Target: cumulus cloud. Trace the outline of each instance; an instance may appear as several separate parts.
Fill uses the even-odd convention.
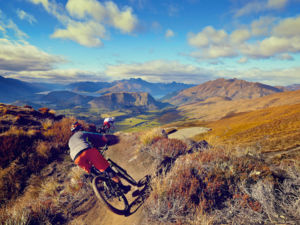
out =
[[[100,72],[94,72],[82,70],[74,69],[52,69],[54,70],[40,71],[29,71],[11,72],[7,72],[5,73],[5,77],[10,78],[20,79],[29,82],[36,82],[37,80],[41,82],[65,83],[70,83],[75,81],[73,80],[79,81],[77,82],[84,81],[95,81],[93,82],[102,81],[106,81],[110,79],[107,76]]]
[[[22,20],[26,20],[27,21],[31,24],[36,23],[37,21],[33,15],[27,13],[23,10],[19,9],[17,9],[17,13],[18,17]]]
[[[55,66],[68,61],[61,56],[51,55],[32,45],[24,41],[12,41],[4,38],[0,40],[0,72],[2,76],[19,79],[30,82],[34,82],[38,81],[43,82],[73,82],[74,80],[81,81],[99,81],[108,80],[107,76],[100,72],[94,72],[75,69],[55,69]]]
[[[234,71],[224,70],[215,71],[215,74],[220,77],[230,78],[235,77],[239,79],[243,79],[247,78],[248,81],[259,82],[264,83],[269,85],[278,86],[300,83],[300,67],[291,67],[293,68],[288,68],[264,70],[258,68],[254,68],[245,70],[238,70]]]
[[[48,10],[49,10],[49,4],[48,0],[28,0],[35,4],[42,4],[45,9]]]
[[[231,33],[230,37],[232,42],[235,43],[242,43],[249,39],[251,36],[250,32],[248,32],[250,31],[246,29],[243,29],[239,30],[235,30],[235,31]]]
[[[249,1],[246,5],[241,8],[237,10],[236,9],[235,15],[236,17],[240,17],[246,15],[252,14],[253,13],[257,13],[269,10],[278,10],[283,8],[287,5],[288,1],[289,0],[271,0],[265,1],[267,0],[263,0],[259,1]]]
[[[5,39],[0,39],[0,69],[2,72],[7,71],[5,72],[14,71],[40,71],[52,69],[54,64],[65,61],[62,57],[50,55],[34,46],[31,45],[25,42],[20,42],[12,41]]]
[[[216,30],[211,26],[207,26],[200,32],[196,34],[192,33],[189,33],[188,36],[188,43],[193,46],[198,47],[202,47],[207,46],[210,44],[222,44],[226,42],[228,34],[223,30]]]
[[[273,17],[261,17],[257,20],[254,20],[251,24],[251,32],[253,36],[264,36],[269,34],[270,32],[270,28],[274,23],[276,19]]]
[[[188,43],[193,46],[200,50],[192,52],[190,56],[197,58],[211,59],[215,59],[221,57],[232,57],[236,55],[235,47],[234,49],[230,43],[230,38],[226,31],[222,30],[216,30],[211,26],[207,26],[200,32],[196,34],[192,33],[188,33]],[[244,35],[242,36],[243,32],[237,32],[234,36],[236,40],[241,39],[245,39]]]
[[[166,38],[169,38],[174,37],[175,34],[174,33],[171,29],[167,29],[165,35]]]
[[[299,16],[295,18],[288,18],[280,22],[277,26],[273,28],[273,34],[280,37],[289,37],[300,36],[300,16]]]
[[[86,22],[75,22],[73,21],[68,24],[66,29],[57,29],[51,36],[52,38],[56,38],[69,39],[74,41],[84,46],[91,47],[101,46],[102,44],[101,38],[105,38],[105,33],[106,31],[103,25],[92,21]]]
[[[190,45],[197,48],[189,55],[199,60],[202,59],[213,59],[238,56],[249,58],[254,58],[258,59],[263,58],[270,58],[275,57],[288,60],[292,59],[289,53],[296,53],[300,52],[300,30],[295,28],[300,26],[300,16],[293,18],[287,18],[280,21],[276,24],[272,24],[270,23],[276,19],[272,18],[264,17],[254,21],[250,24],[248,28],[239,29],[235,30],[230,34],[223,30],[217,30],[210,26],[207,27],[198,33],[189,33],[187,37]],[[267,36],[263,36],[260,40],[256,39],[254,42],[251,38],[263,34],[267,34]],[[269,27],[264,28],[263,21],[268,21]],[[265,28],[265,32],[261,31]]]
[[[78,43],[84,46],[91,47],[101,46],[103,44],[102,40],[107,37],[107,29],[111,27],[116,29],[124,33],[130,33],[134,32],[138,24],[138,19],[133,13],[131,7],[125,7],[121,9],[113,2],[109,1],[102,3],[96,0],[68,0],[65,6],[58,4],[54,1],[42,0],[29,0],[35,4],[41,4],[45,9],[49,13],[56,17],[62,24],[65,28],[56,29],[52,37],[57,38],[69,39]]]
[[[271,36],[267,37],[262,40],[255,43],[249,43],[251,44],[246,43],[240,47],[242,53],[254,58],[266,58],[278,56],[284,59],[292,59],[289,57],[281,57],[290,53],[296,53],[300,52],[300,30],[295,28],[300,26],[300,16],[299,16],[295,18],[288,18],[280,21],[279,24],[274,26],[271,33]]]
[[[200,83],[212,79],[213,75],[208,71],[192,65],[183,64],[177,61],[157,60],[143,63],[127,64],[116,65],[112,66],[108,66],[105,72],[108,76],[116,77],[114,79],[120,79],[136,77],[136,78],[140,77],[151,82],[167,82],[174,81],[188,83]]]
[[[97,20],[97,21],[101,21],[104,19],[105,13],[105,7],[99,2],[95,0],[69,0],[66,5],[66,8],[70,15],[74,17],[79,19],[83,19],[88,16],[90,16]]]

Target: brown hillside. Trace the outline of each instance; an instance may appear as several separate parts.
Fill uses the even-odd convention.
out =
[[[143,88],[141,84],[136,83],[132,83],[128,81],[122,81],[124,82],[119,82],[115,85],[109,88],[102,89],[97,93],[111,93],[128,92],[139,92],[144,89]],[[147,89],[143,91],[150,92],[150,89],[145,88]]]
[[[94,108],[105,108],[109,110],[115,110],[124,108],[137,107],[143,109],[149,109],[151,110],[161,108],[165,104],[158,102],[149,94],[145,92],[121,92],[117,93],[111,93],[98,97],[88,103]]]
[[[259,151],[275,151],[294,148],[300,145],[300,103],[291,105],[276,106],[264,109],[262,109],[246,113],[242,113],[231,117],[208,123],[208,127],[212,128],[212,131],[197,138],[201,139],[207,139],[211,140],[213,139],[219,144],[228,144],[236,146],[249,146]]]
[[[300,103],[300,90],[294,91],[278,93],[266,96],[260,98],[250,99],[240,99],[231,101],[226,98],[209,98],[204,101],[190,104],[187,104],[180,107],[178,109],[181,115],[186,116],[193,119],[199,119],[203,121],[208,121],[217,120],[224,117],[229,117],[233,115],[238,113],[251,111],[276,106],[295,104]]]
[[[175,105],[182,105],[202,101],[212,97],[224,97],[235,100],[238,99],[252,99],[272,94],[283,91],[277,88],[259,83],[248,82],[243,80],[233,79],[225,79],[221,78],[216,80],[210,81],[194,87],[186,89],[182,91],[177,95],[171,98],[168,102]]]

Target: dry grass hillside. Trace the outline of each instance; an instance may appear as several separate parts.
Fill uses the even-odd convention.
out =
[[[137,133],[117,133],[121,141],[109,149],[107,155],[125,169],[137,180],[146,175],[152,175],[151,191],[137,212],[128,217],[120,216],[109,212],[95,197],[81,170],[72,163],[65,151],[67,140],[70,134],[69,127],[74,118],[58,118],[51,112],[52,118],[26,117],[33,114],[42,115],[50,110],[39,112],[29,108],[10,108],[11,106],[1,105],[2,119],[1,126],[3,131],[0,136],[6,141],[6,149],[0,153],[12,152],[8,163],[2,162],[0,182],[2,197],[15,193],[9,198],[2,198],[0,213],[0,224],[43,224],[134,225],[150,225],[165,224],[169,225],[236,224],[300,224],[300,155],[299,151],[300,135],[300,103],[273,107],[240,114],[232,114],[218,121],[204,123],[199,120],[182,126],[204,125],[213,129],[208,133],[200,136],[193,140],[180,140],[167,138],[158,128]],[[26,121],[11,138],[13,130],[7,129],[20,120],[13,114],[22,114]],[[30,125],[26,125],[28,121],[36,121],[40,124],[31,122],[36,131],[33,137]],[[18,148],[20,142],[26,147],[26,154]],[[280,152],[274,155],[263,153],[270,150]],[[23,171],[30,171],[31,166],[37,169],[28,173]],[[10,192],[10,187],[14,187],[14,192]],[[20,183],[25,178],[27,183]],[[27,110],[31,113],[23,112]]]
[[[207,139],[215,139],[217,142],[225,144],[231,144],[237,146],[250,146],[255,147],[262,151],[276,151],[300,146],[300,104],[296,104],[292,105],[287,105],[272,107],[266,109],[262,109],[246,113],[242,113],[213,122],[206,124],[213,130],[208,133],[198,137],[198,139],[204,138]]]
[[[295,104],[300,103],[300,90],[295,91],[285,92],[270,95],[259,98],[252,99],[236,100],[231,100],[221,97],[208,98],[204,101],[198,102],[193,104],[189,104],[179,107],[180,114],[187,117],[191,119],[196,119],[204,121],[209,121],[216,120],[220,119],[224,117],[229,117],[233,115],[238,113],[251,111],[276,106]]]
[[[46,224],[53,219],[55,222],[56,211],[51,207],[52,201],[49,202],[49,197],[58,187],[59,180],[51,176],[56,169],[53,168],[45,172],[43,172],[48,166],[54,162],[64,161],[64,154],[67,150],[67,144],[70,134],[70,126],[75,118],[64,118],[61,116],[56,116],[54,111],[47,108],[42,108],[37,111],[29,106],[22,107],[18,107],[11,105],[0,104],[0,204],[0,224]]]

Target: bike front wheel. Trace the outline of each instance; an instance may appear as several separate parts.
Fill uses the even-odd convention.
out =
[[[111,192],[111,191],[107,185],[106,181],[100,176],[98,176],[94,178],[92,183],[93,189],[98,199],[99,199],[106,205],[108,209],[115,213],[119,215],[124,215],[127,213],[129,206],[128,201],[124,194],[122,194],[119,196],[114,196]]]

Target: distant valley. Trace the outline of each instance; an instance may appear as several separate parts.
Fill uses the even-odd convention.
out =
[[[126,129],[132,127],[144,127],[162,124],[180,120],[188,120],[198,119],[204,121],[215,120],[238,113],[289,103],[294,104],[299,102],[297,94],[289,98],[281,97],[289,95],[287,91],[300,89],[300,85],[292,85],[285,87],[275,87],[259,83],[249,82],[237,79],[220,79],[209,81],[199,85],[193,85],[173,82],[171,83],[152,83],[139,79],[134,79],[122,80],[111,82],[77,82],[66,85],[56,84],[34,83],[29,83],[14,79],[5,78],[0,76],[0,102],[7,103],[20,106],[29,105],[37,109],[43,107],[47,107],[56,110],[58,114],[63,114],[69,116],[74,116],[85,121],[99,124],[104,116],[115,116],[121,124],[119,128]]]

